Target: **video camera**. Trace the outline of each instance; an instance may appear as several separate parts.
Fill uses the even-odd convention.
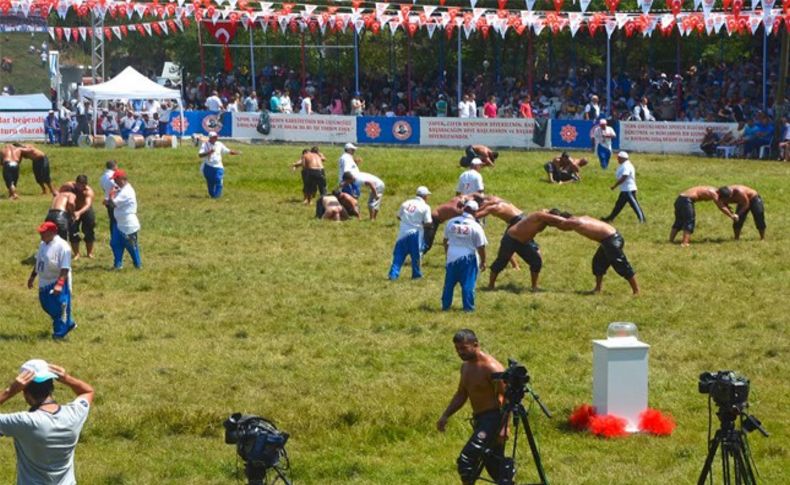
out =
[[[714,373],[708,372],[702,373],[699,378],[699,392],[703,394],[709,394],[718,406],[728,408],[735,407],[741,410],[747,402],[750,388],[749,379],[738,375],[734,371],[725,370]]]
[[[525,387],[530,381],[530,377],[527,368],[514,359],[508,358],[508,366],[506,370],[502,372],[492,373],[491,378],[495,380],[500,380],[504,381],[507,387],[513,389],[517,389]]]
[[[285,459],[287,469],[287,453],[284,447],[290,436],[286,433],[280,432],[272,422],[266,418],[235,413],[228,418],[223,424],[225,431],[225,444],[236,444],[238,456],[246,463],[245,472],[252,484],[255,479],[260,484],[260,479],[265,477],[267,469],[274,469],[280,477],[284,478],[282,471],[278,467],[281,459]]]

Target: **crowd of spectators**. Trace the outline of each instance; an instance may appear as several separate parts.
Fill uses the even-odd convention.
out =
[[[754,62],[723,63],[707,67],[692,66],[681,75],[671,75],[649,68],[634,74],[620,73],[613,78],[610,88],[612,96],[611,113],[607,112],[606,77],[589,68],[568,69],[567,75],[559,76],[546,74],[535,79],[530,91],[526,78],[504,77],[498,84],[481,74],[468,74],[464,80],[463,100],[456,99],[456,86],[446,86],[440,81],[406,83],[403,79],[392,79],[387,76],[361,76],[359,93],[353,92],[353,78],[346,78],[341,82],[319,81],[307,74],[303,88],[300,74],[283,66],[265,66],[256,76],[256,97],[252,97],[250,72],[237,72],[189,81],[185,90],[187,109],[221,108],[217,105],[207,106],[206,102],[215,91],[223,110],[252,111],[253,105],[246,100],[255,99],[259,108],[275,112],[294,112],[396,116],[404,115],[478,117],[543,117],[557,119],[595,119],[604,116],[611,120],[644,120],[744,122],[762,115],[773,116],[773,102],[777,81],[775,73],[769,74],[767,109],[762,113],[762,69]],[[309,98],[309,110],[304,107],[304,98]]]

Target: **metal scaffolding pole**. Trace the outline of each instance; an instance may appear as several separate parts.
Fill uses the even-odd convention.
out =
[[[91,47],[92,57],[91,72],[94,85],[100,77],[103,82],[105,79],[105,53],[104,44],[105,40],[103,31],[104,23],[103,18],[91,13],[91,25],[94,35],[91,36]]]

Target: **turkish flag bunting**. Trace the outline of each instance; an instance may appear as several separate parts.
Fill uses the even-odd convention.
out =
[[[233,64],[230,50],[228,45],[235,36],[236,31],[238,24],[237,22],[231,22],[219,21],[215,23],[207,22],[203,24],[207,30],[216,40],[224,45],[224,66],[226,71],[229,72],[233,70]]]

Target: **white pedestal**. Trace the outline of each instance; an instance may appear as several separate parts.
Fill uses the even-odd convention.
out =
[[[633,337],[622,337],[602,340],[593,340],[593,405],[599,415],[611,414],[627,420],[626,432],[638,432],[639,416],[648,406],[648,352],[649,346]]]

